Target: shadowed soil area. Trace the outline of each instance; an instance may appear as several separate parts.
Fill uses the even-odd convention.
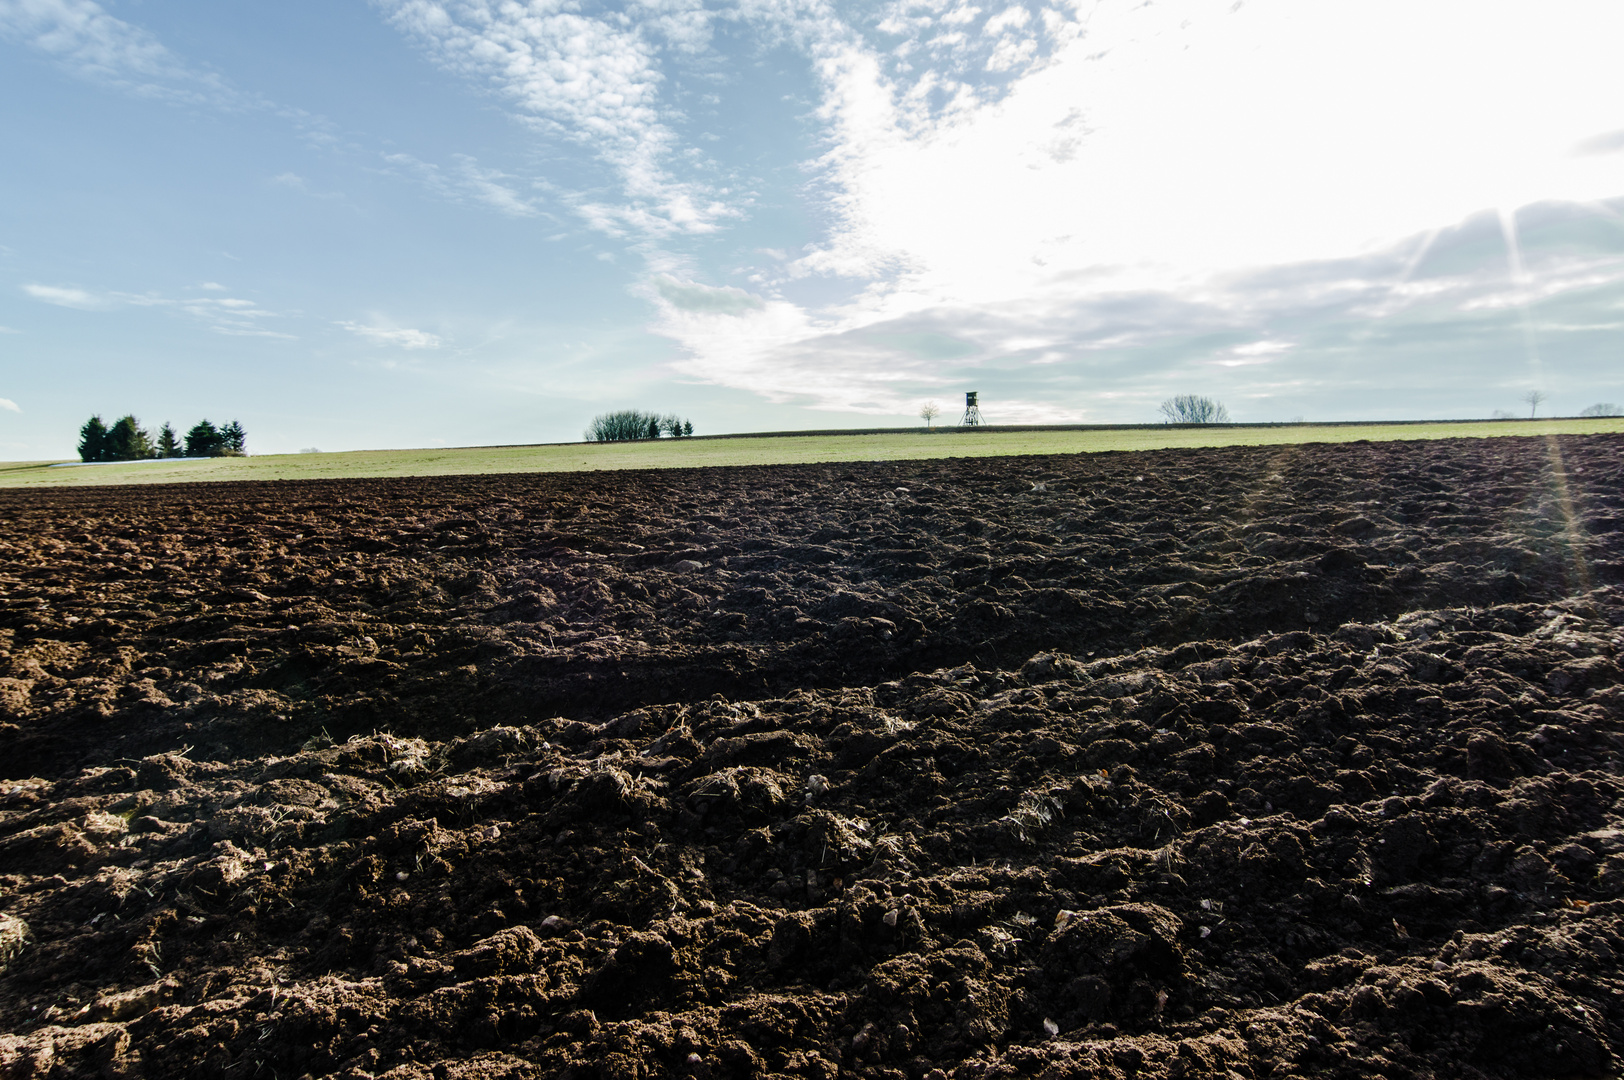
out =
[[[1624,673],[1624,436],[1586,436],[621,473],[102,488],[0,493],[0,1075],[267,1077],[955,1077],[1615,1076],[1624,1041]]]

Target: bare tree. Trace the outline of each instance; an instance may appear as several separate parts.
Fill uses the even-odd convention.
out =
[[[1608,402],[1601,402],[1590,406],[1581,411],[1579,415],[1586,418],[1607,417],[1614,417],[1624,415],[1624,409],[1616,404]]]
[[[1537,390],[1531,390],[1524,394],[1521,400],[1530,406],[1530,418],[1534,417],[1539,405],[1548,400],[1548,396],[1544,392]]]
[[[941,415],[941,407],[936,401],[927,401],[920,408],[918,414],[921,418],[925,419],[927,423],[927,430],[930,430],[932,424],[935,418]]]
[[[585,441],[594,442],[628,441],[659,438],[664,433],[674,435],[691,433],[691,426],[674,416],[666,416],[634,410],[622,410],[612,413],[602,414],[594,418],[584,434]]]
[[[1214,399],[1196,395],[1180,395],[1164,400],[1160,407],[1166,423],[1196,424],[1219,423],[1230,423],[1230,417],[1224,405]]]

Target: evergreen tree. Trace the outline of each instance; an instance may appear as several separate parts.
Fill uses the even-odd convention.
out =
[[[95,415],[82,426],[78,450],[81,460],[85,462],[98,462],[108,460],[107,453],[108,431],[100,415]]]
[[[693,432],[693,426],[690,420],[684,420],[682,433],[684,437],[692,436]]]
[[[126,415],[118,420],[109,431],[107,436],[108,460],[141,460],[155,456],[150,433],[140,427],[138,420],[132,415]]]
[[[182,456],[183,450],[176,433],[171,424],[166,421],[161,429],[157,446],[157,456],[165,458],[176,458]]]
[[[219,456],[223,448],[223,434],[205,418],[188,431],[185,441],[185,451],[187,457],[206,457]]]
[[[246,435],[245,430],[237,420],[233,420],[230,424],[221,430],[224,452],[236,456],[245,455]]]

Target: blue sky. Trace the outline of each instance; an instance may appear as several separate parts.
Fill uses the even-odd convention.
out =
[[[1171,393],[1211,394],[1241,420],[1469,417],[1522,409],[1522,394],[1542,389],[1551,415],[1624,399],[1624,97],[1616,72],[1624,9],[1613,0],[1515,4],[1252,0],[1068,3],[1063,0],[500,2],[493,0],[0,0],[0,458],[68,457],[83,418],[133,412],[149,425],[240,418],[254,452],[555,441],[576,438],[594,413],[629,406],[690,415],[700,433],[913,423],[924,400],[956,406],[974,388],[990,421],[1150,422]]]

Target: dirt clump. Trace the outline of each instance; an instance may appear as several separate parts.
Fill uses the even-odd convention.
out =
[[[594,475],[86,490],[0,495],[0,1056],[0,1075],[456,1077],[1180,1077],[1616,1075],[1624,1025],[1624,617],[1623,440],[1603,436]]]

